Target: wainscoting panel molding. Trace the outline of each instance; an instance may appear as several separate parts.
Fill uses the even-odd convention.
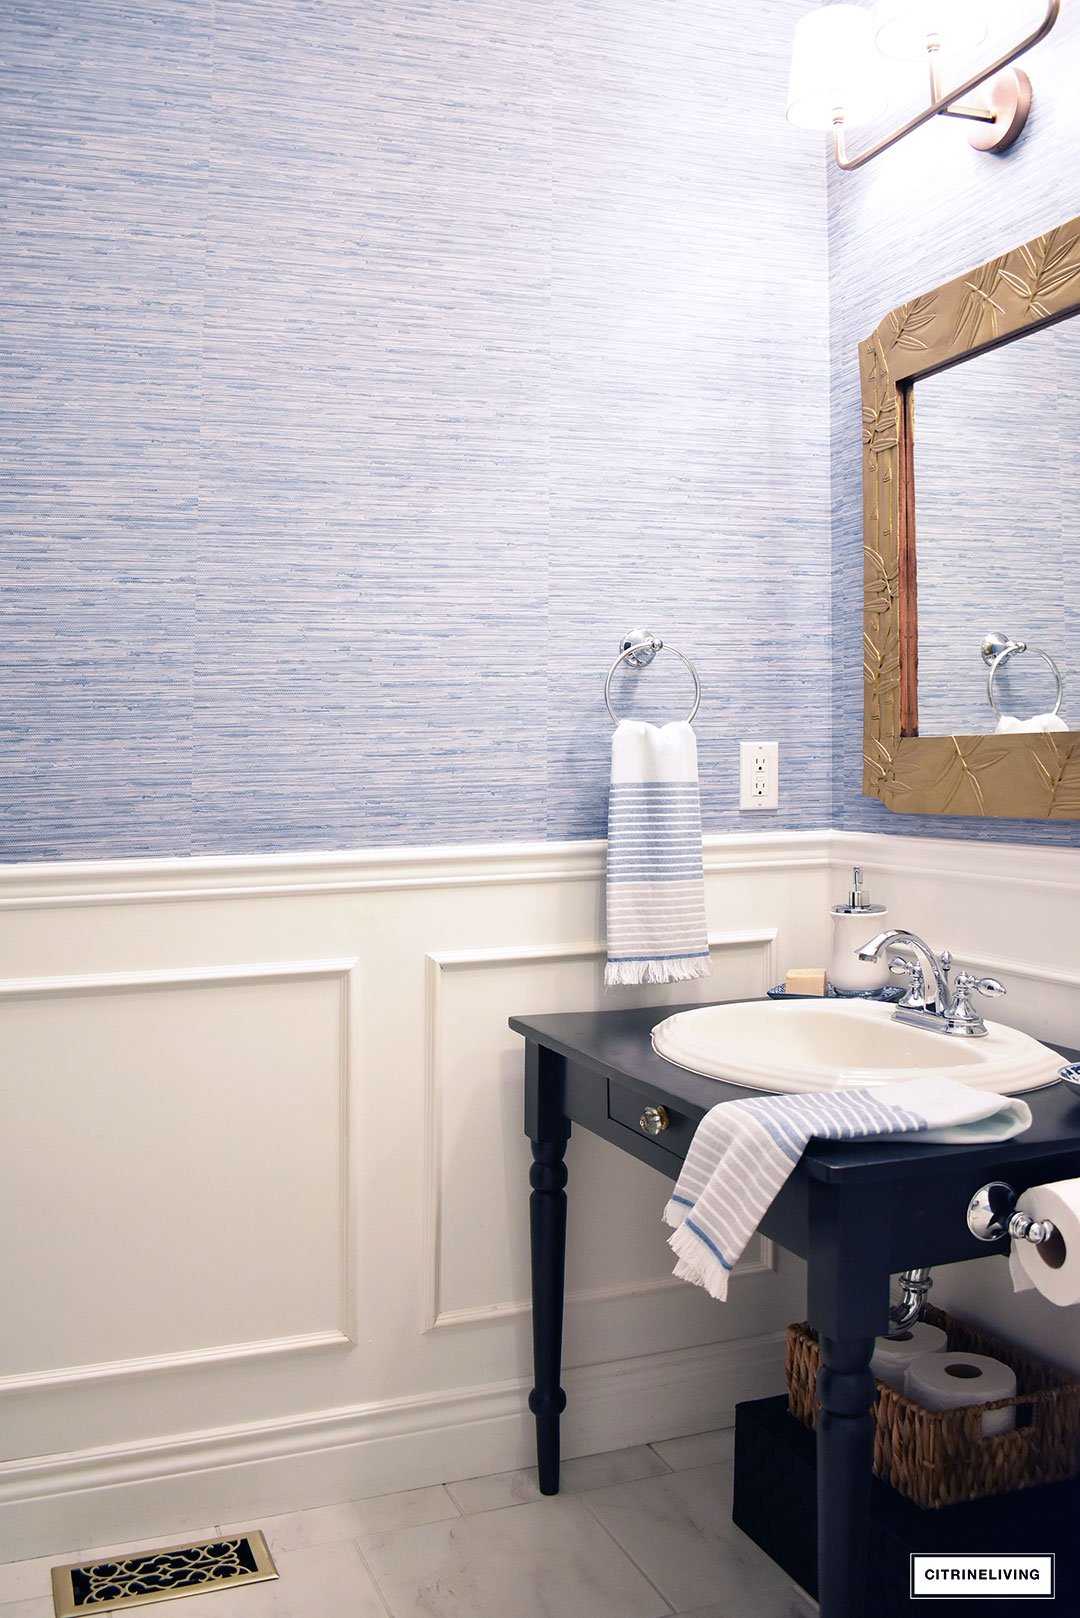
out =
[[[0,1371],[0,1394],[339,1343],[350,1341],[347,1300],[349,1227],[347,1187],[348,985],[355,958],[10,979],[0,982],[0,1160],[0,1222],[25,1237],[0,1249],[0,1289],[8,1322]],[[295,1085],[303,1069],[302,1104]]]
[[[497,1218],[498,1235],[485,1243],[488,1263],[478,1272],[474,1259],[478,1217],[476,1189],[489,1177],[490,1141],[504,1141],[504,1179],[525,1187],[531,1158],[521,1127],[520,1039],[506,1027],[510,1014],[604,1007],[604,945],[598,942],[563,946],[437,953],[428,956],[424,1259],[422,1305],[423,1329],[510,1319],[529,1310],[527,1199],[513,1199]],[[573,1138],[567,1161],[575,1182],[574,1219],[590,1230],[604,1231],[604,1241],[570,1246],[567,1306],[600,1303],[666,1288],[687,1291],[671,1278],[672,1258],[655,1210],[662,1180],[636,1163],[628,1176],[624,1157],[582,1131]],[[776,928],[709,934],[709,948],[724,989],[718,994],[716,977],[696,980],[653,993],[658,1005],[760,996],[775,980]],[[771,1267],[769,1254],[756,1246],[739,1274]],[[480,1089],[480,1074],[492,1081]]]

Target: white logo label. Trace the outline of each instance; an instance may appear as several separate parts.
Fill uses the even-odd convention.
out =
[[[910,1559],[910,1595],[912,1599],[932,1597],[936,1599],[950,1598],[987,1599],[991,1597],[1028,1598],[1054,1598],[1054,1553],[994,1554],[944,1554],[912,1553]]]

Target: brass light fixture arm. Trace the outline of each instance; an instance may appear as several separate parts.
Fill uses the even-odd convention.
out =
[[[942,99],[939,63],[940,41],[935,35],[927,42],[930,100],[934,105]],[[941,109],[940,116],[950,116],[975,121],[991,123],[996,122],[995,114],[986,108],[961,106],[954,103]]]
[[[858,169],[891,147],[933,117],[940,114],[970,118],[985,122],[995,121],[992,115],[980,109],[955,107],[954,103],[1013,63],[1016,59],[1037,44],[1052,30],[1060,15],[1062,0],[1047,0],[1047,9],[1040,23],[1023,41],[972,77],[945,94],[941,95],[936,62],[931,51],[931,102],[927,107],[907,121],[902,127],[876,144],[866,152],[854,157],[847,156],[842,113],[835,116],[833,125],[835,157],[839,167],[847,171]]]

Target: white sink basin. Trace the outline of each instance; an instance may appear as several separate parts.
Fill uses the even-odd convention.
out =
[[[859,1000],[823,999],[819,1000],[761,1001],[702,1007],[675,1015],[654,1026],[652,1037],[655,1050],[671,1062],[695,1072],[759,1090],[777,1092],[815,1091],[896,1082],[938,1074],[995,1093],[1016,1094],[1054,1081],[1063,1058],[1022,1032],[988,1021],[986,1038],[964,1038],[908,1026],[892,1021],[893,1005]]]

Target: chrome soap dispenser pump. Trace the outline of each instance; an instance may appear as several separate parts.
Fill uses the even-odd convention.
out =
[[[846,902],[831,907],[833,926],[832,954],[828,971],[829,983],[840,993],[863,993],[883,987],[890,981],[889,960],[885,951],[881,961],[866,962],[859,959],[857,951],[866,943],[869,936],[882,930],[881,919],[888,913],[885,905],[870,902],[862,883],[862,869],[856,865],[853,869],[853,881]]]

